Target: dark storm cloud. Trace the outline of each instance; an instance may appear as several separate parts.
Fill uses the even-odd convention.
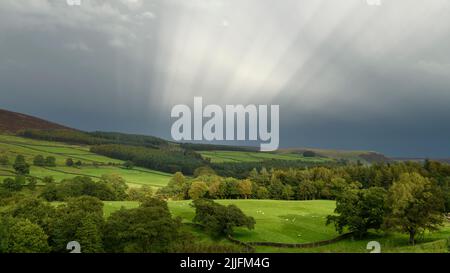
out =
[[[103,1],[83,0],[80,7],[70,7],[64,1],[28,0],[21,1],[3,0],[0,4],[0,107],[35,115],[85,130],[109,130],[153,134],[170,138],[170,111],[172,106],[179,103],[192,104],[193,96],[203,96],[206,104],[281,104],[281,147],[292,146],[351,149],[371,149],[392,155],[450,157],[450,56],[448,46],[450,42],[450,2],[443,0],[419,1],[402,0],[382,1],[382,6],[369,6],[365,0],[286,0],[277,2],[266,0],[164,0],[147,1],[137,0]]]

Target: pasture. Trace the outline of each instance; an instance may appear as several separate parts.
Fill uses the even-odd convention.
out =
[[[146,185],[158,188],[165,186],[171,178],[171,174],[151,170],[143,168],[124,169],[121,165],[122,161],[91,153],[88,146],[73,145],[61,143],[27,139],[8,135],[0,135],[0,154],[7,155],[11,165],[18,154],[25,156],[28,163],[31,165],[35,155],[52,156],[56,158],[56,167],[43,167],[31,166],[30,175],[38,178],[42,178],[48,176],[52,176],[56,181],[81,175],[89,176],[96,180],[106,174],[116,174],[124,178],[131,187],[138,187],[142,185]],[[10,164],[9,166],[0,166],[0,179],[13,175],[13,170]],[[67,158],[71,158],[75,161],[81,161],[83,166],[77,167],[67,167],[65,164]]]
[[[241,228],[235,230],[234,237],[242,241],[252,242],[256,241],[263,242],[302,243],[331,239],[339,235],[332,225],[325,226],[326,216],[332,214],[335,206],[334,201],[325,201],[321,200],[311,201],[288,201],[266,200],[217,200],[218,203],[226,205],[234,204],[243,210],[246,214],[255,218],[256,222],[254,231]],[[373,240],[381,243],[383,252],[447,252],[447,241],[450,237],[450,223],[446,223],[444,227],[438,232],[423,234],[415,247],[408,245],[408,235],[393,233],[389,234],[377,233],[371,233],[369,237],[362,240],[348,239],[328,245],[320,247],[304,249],[265,247],[256,247],[256,252],[297,252],[346,253],[353,252],[358,253],[370,252],[366,248],[368,242]],[[194,210],[190,205],[191,201],[169,201],[168,203],[173,216],[182,218],[185,223],[191,222],[194,216]],[[129,208],[138,207],[138,202],[122,202],[105,202],[104,212],[106,217],[122,207]],[[199,231],[194,231],[203,241],[210,239]]]
[[[254,152],[232,151],[199,151],[203,158],[208,159],[213,163],[222,163],[227,162],[231,163],[250,162],[261,162],[267,160],[293,160],[311,163],[324,163],[332,160],[327,158],[319,157],[303,157],[303,155],[299,153],[283,153],[261,152]]]

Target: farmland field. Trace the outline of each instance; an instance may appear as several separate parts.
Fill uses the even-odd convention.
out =
[[[335,205],[333,201],[288,201],[266,200],[217,200],[218,203],[226,205],[235,204],[246,214],[255,218],[256,222],[255,229],[250,231],[245,229],[239,228],[235,230],[234,237],[240,240],[249,242],[254,241],[267,242],[300,243],[311,242],[330,239],[338,235],[333,226],[325,226],[326,216],[333,213]],[[439,232],[425,234],[416,246],[409,246],[407,235],[399,234],[372,234],[364,240],[356,240],[348,239],[322,247],[303,249],[264,247],[256,247],[256,252],[369,252],[366,248],[368,242],[374,240],[380,242],[385,252],[448,252],[446,240],[450,238],[450,222],[446,224]],[[181,217],[184,222],[190,222],[194,216],[194,210],[190,205],[191,201],[168,201],[169,207],[173,215]],[[104,212],[106,217],[121,207],[129,208],[138,207],[137,202],[122,202],[105,202]],[[205,240],[206,234],[201,238]]]
[[[281,154],[277,153],[261,152],[253,152],[231,151],[201,151],[200,153],[205,159],[210,159],[212,163],[218,163],[229,162],[233,163],[246,162],[260,162],[266,160],[295,160],[312,163],[323,163],[331,160],[326,158],[320,157],[304,157],[298,153],[285,153]]]
[[[88,146],[72,145],[61,143],[27,139],[8,135],[0,135],[0,153],[8,156],[11,163],[18,154],[25,156],[28,163],[31,164],[34,156],[39,155],[48,156],[52,156],[56,158],[56,167],[43,167],[31,166],[30,175],[35,177],[42,178],[46,176],[52,176],[56,181],[81,175],[89,176],[95,179],[100,177],[105,174],[116,174],[124,178],[130,186],[148,185],[157,188],[165,186],[171,178],[170,174],[137,167],[130,170],[121,167],[122,161],[91,153]],[[13,175],[13,170],[11,166],[0,166],[0,179]],[[67,158],[71,158],[75,161],[81,161],[84,165],[80,167],[68,167],[64,164]]]
[[[6,135],[0,135],[0,153],[5,154],[12,159],[17,155],[20,154],[25,156],[27,160],[31,162],[36,155],[51,156],[56,157],[56,165],[64,165],[67,158],[70,157],[74,160],[79,160],[84,163],[88,164],[92,164],[93,162],[101,164],[114,163],[120,164],[122,161],[98,155],[90,152],[88,146],[72,145],[61,143],[27,139],[19,137]]]
[[[0,135],[0,153],[9,157],[10,164],[6,166],[0,166],[0,179],[14,176],[11,163],[18,154],[24,155],[28,163],[32,163],[33,159],[36,155],[51,156],[56,157],[56,167],[43,167],[31,166],[30,175],[39,178],[52,175],[58,182],[64,179],[82,175],[91,177],[95,180],[106,174],[116,174],[124,178],[131,187],[146,185],[156,188],[164,187],[171,178],[170,174],[138,167],[131,169],[122,168],[123,161],[113,159],[90,152],[88,146],[68,144],[27,139],[8,135]],[[241,241],[249,242],[308,243],[335,238],[338,234],[332,225],[326,226],[326,216],[333,213],[336,202],[323,200],[311,201],[248,200],[216,200],[222,205],[235,204],[246,214],[255,218],[256,222],[255,229],[249,230],[242,228],[236,228],[233,236]],[[348,239],[325,246],[305,249],[265,247],[255,247],[256,252],[369,252],[366,248],[367,242],[372,240],[380,242],[384,252],[448,252],[448,240],[450,236],[450,225],[448,221],[440,231],[421,235],[416,246],[409,246],[407,235],[395,233],[389,234],[373,233],[363,240],[356,240]],[[210,158],[213,163],[234,162],[258,162],[271,159],[286,160],[296,160],[312,162],[324,162],[332,159],[317,157],[304,157],[299,153],[269,153],[225,151],[207,151],[201,153],[203,157]],[[173,216],[182,218],[184,223],[191,223],[194,216],[194,210],[189,201],[169,201],[168,204]],[[130,208],[137,207],[139,203],[130,201],[105,201],[104,213],[106,217],[121,207]],[[190,225],[184,227],[197,236],[200,241],[212,244],[230,244],[227,240],[213,240],[199,228]],[[69,167],[64,164],[67,158],[82,162],[82,166],[76,167]]]

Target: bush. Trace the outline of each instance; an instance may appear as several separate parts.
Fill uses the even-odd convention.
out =
[[[33,160],[33,164],[36,166],[45,166],[45,158],[41,155],[36,155]]]
[[[66,161],[66,166],[71,167],[74,165],[74,162],[72,158],[67,158]]]

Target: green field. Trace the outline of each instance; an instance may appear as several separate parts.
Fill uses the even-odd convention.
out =
[[[311,242],[330,239],[338,235],[332,226],[325,226],[325,217],[333,212],[335,206],[333,201],[287,201],[265,200],[218,200],[217,202],[223,204],[234,204],[241,208],[246,214],[254,217],[256,221],[255,229],[250,231],[240,228],[235,231],[234,237],[240,240],[249,242],[254,241],[267,242],[300,243]],[[373,240],[381,242],[383,252],[447,252],[447,241],[450,237],[450,222],[438,232],[425,234],[414,247],[408,245],[408,236],[401,234],[373,234],[363,240],[355,240],[349,239],[329,245],[315,248],[303,249],[265,247],[257,247],[255,251],[262,252],[369,252],[366,248],[368,242]],[[181,217],[184,222],[190,222],[194,216],[194,210],[190,205],[191,201],[169,201],[169,207],[173,215]],[[121,207],[130,208],[139,206],[136,202],[105,202],[105,217]],[[197,230],[201,240],[208,240],[207,236]]]
[[[298,153],[282,153],[256,152],[230,151],[201,151],[200,153],[205,159],[210,159],[212,163],[220,163],[229,162],[233,163],[246,162],[261,162],[265,160],[295,160],[312,163],[322,163],[332,160],[327,158],[319,157],[304,157]]]
[[[75,161],[79,160],[83,163],[88,164],[96,163],[100,164],[115,163],[120,164],[122,161],[114,159],[91,153],[88,146],[72,145],[61,143],[36,140],[7,135],[0,135],[0,154],[6,154],[12,161],[16,155],[20,154],[26,157],[27,161],[32,162],[34,156],[39,155],[55,157],[57,165],[64,165],[67,158],[71,157]]]
[[[154,187],[161,187],[166,186],[171,177],[170,174],[137,167],[130,170],[121,167],[122,161],[91,153],[88,146],[72,145],[55,142],[51,142],[27,139],[19,137],[6,135],[0,135],[0,154],[6,154],[9,158],[11,163],[18,154],[25,156],[29,164],[31,164],[34,156],[39,155],[48,156],[52,156],[56,158],[57,167],[40,167],[32,166],[30,175],[35,177],[42,178],[46,176],[50,176],[54,177],[56,181],[81,175],[89,176],[95,179],[99,178],[105,174],[116,174],[124,178],[130,186],[148,185]],[[11,166],[0,166],[0,179],[14,175],[13,170]],[[67,158],[71,158],[75,161],[79,160],[83,163],[83,167],[68,167],[64,165]]]

